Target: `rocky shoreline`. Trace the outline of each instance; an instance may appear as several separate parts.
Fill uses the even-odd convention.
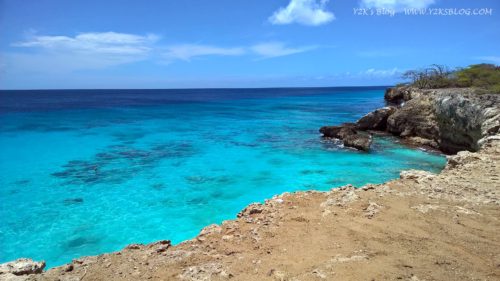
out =
[[[348,123],[337,126],[324,126],[319,130],[325,138],[333,138],[343,140],[344,146],[356,148],[360,150],[369,151],[371,143],[370,133],[377,132],[386,132],[400,137],[409,144],[437,149],[447,154],[454,154],[462,150],[477,151],[486,140],[500,133],[500,96],[493,94],[477,94],[474,89],[466,88],[423,90],[411,87],[397,87],[387,89],[384,97],[388,106],[369,113],[354,123]]]
[[[442,172],[437,174],[414,170],[401,172],[401,178],[379,185],[368,185],[358,188],[349,185],[326,192],[311,191],[280,194],[262,204],[253,203],[238,214],[237,219],[204,228],[196,238],[174,246],[168,241],[160,241],[149,245],[133,244],[118,252],[77,259],[69,264],[42,272],[44,264],[26,260],[0,265],[0,280],[259,280],[498,280],[500,276],[500,220],[500,126],[499,97],[492,95],[475,95],[467,89],[452,89],[423,91],[411,88],[397,88],[386,91],[386,100],[393,105],[368,114],[355,123],[321,128],[325,137],[342,138],[344,143],[362,149],[371,141],[371,132],[383,131],[398,135],[408,141],[432,146],[450,154],[465,149],[448,158],[448,164]]]

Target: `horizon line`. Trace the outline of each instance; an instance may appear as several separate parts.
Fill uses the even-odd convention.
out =
[[[27,89],[0,89],[0,91],[53,91],[84,90],[229,90],[233,89],[237,90],[246,89],[305,89],[312,88],[310,89],[333,88],[353,88],[388,87],[393,87],[394,85],[365,85],[361,86],[296,86],[298,87],[290,86],[264,87],[210,87],[202,88],[204,87],[184,88],[59,88],[49,88]]]

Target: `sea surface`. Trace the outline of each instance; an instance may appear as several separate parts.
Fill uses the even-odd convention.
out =
[[[93,255],[118,250],[131,243],[147,243],[167,238],[175,243],[192,238],[205,226],[232,218],[249,203],[258,202],[287,191],[308,190],[327,190],[350,183],[359,186],[369,183],[380,183],[397,177],[402,169],[420,169],[437,172],[444,168],[445,160],[443,156],[405,147],[390,137],[376,137],[370,153],[358,152],[321,139],[318,130],[320,126],[354,121],[373,109],[384,106],[383,96],[384,88],[365,88],[200,89],[194,90],[68,90],[46,91],[0,91],[0,262],[26,257],[47,261],[48,267],[57,266],[84,255]]]

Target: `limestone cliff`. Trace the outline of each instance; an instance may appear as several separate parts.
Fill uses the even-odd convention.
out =
[[[401,105],[387,120],[387,131],[405,138],[416,137],[426,139],[431,144],[446,153],[455,153],[462,150],[477,151],[486,138],[498,134],[500,126],[500,95],[490,94],[480,94],[471,89],[447,89],[421,90],[413,88],[404,87],[387,90],[385,97],[388,102]]]

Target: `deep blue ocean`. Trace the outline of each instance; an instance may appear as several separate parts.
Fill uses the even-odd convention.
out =
[[[68,90],[46,91],[0,91],[0,262],[26,257],[47,261],[49,267],[63,264],[83,255],[92,255],[118,250],[131,243],[147,243],[166,238],[176,243],[192,238],[205,226],[234,218],[239,211],[250,203],[263,200],[284,192],[311,189],[324,190],[350,183],[359,186],[369,183],[380,183],[397,177],[402,169],[420,169],[437,172],[444,167],[445,160],[443,156],[401,146],[392,137],[376,137],[370,153],[359,152],[322,140],[318,131],[321,126],[354,121],[373,109],[384,106],[384,87],[368,88],[201,89],[193,90]]]

